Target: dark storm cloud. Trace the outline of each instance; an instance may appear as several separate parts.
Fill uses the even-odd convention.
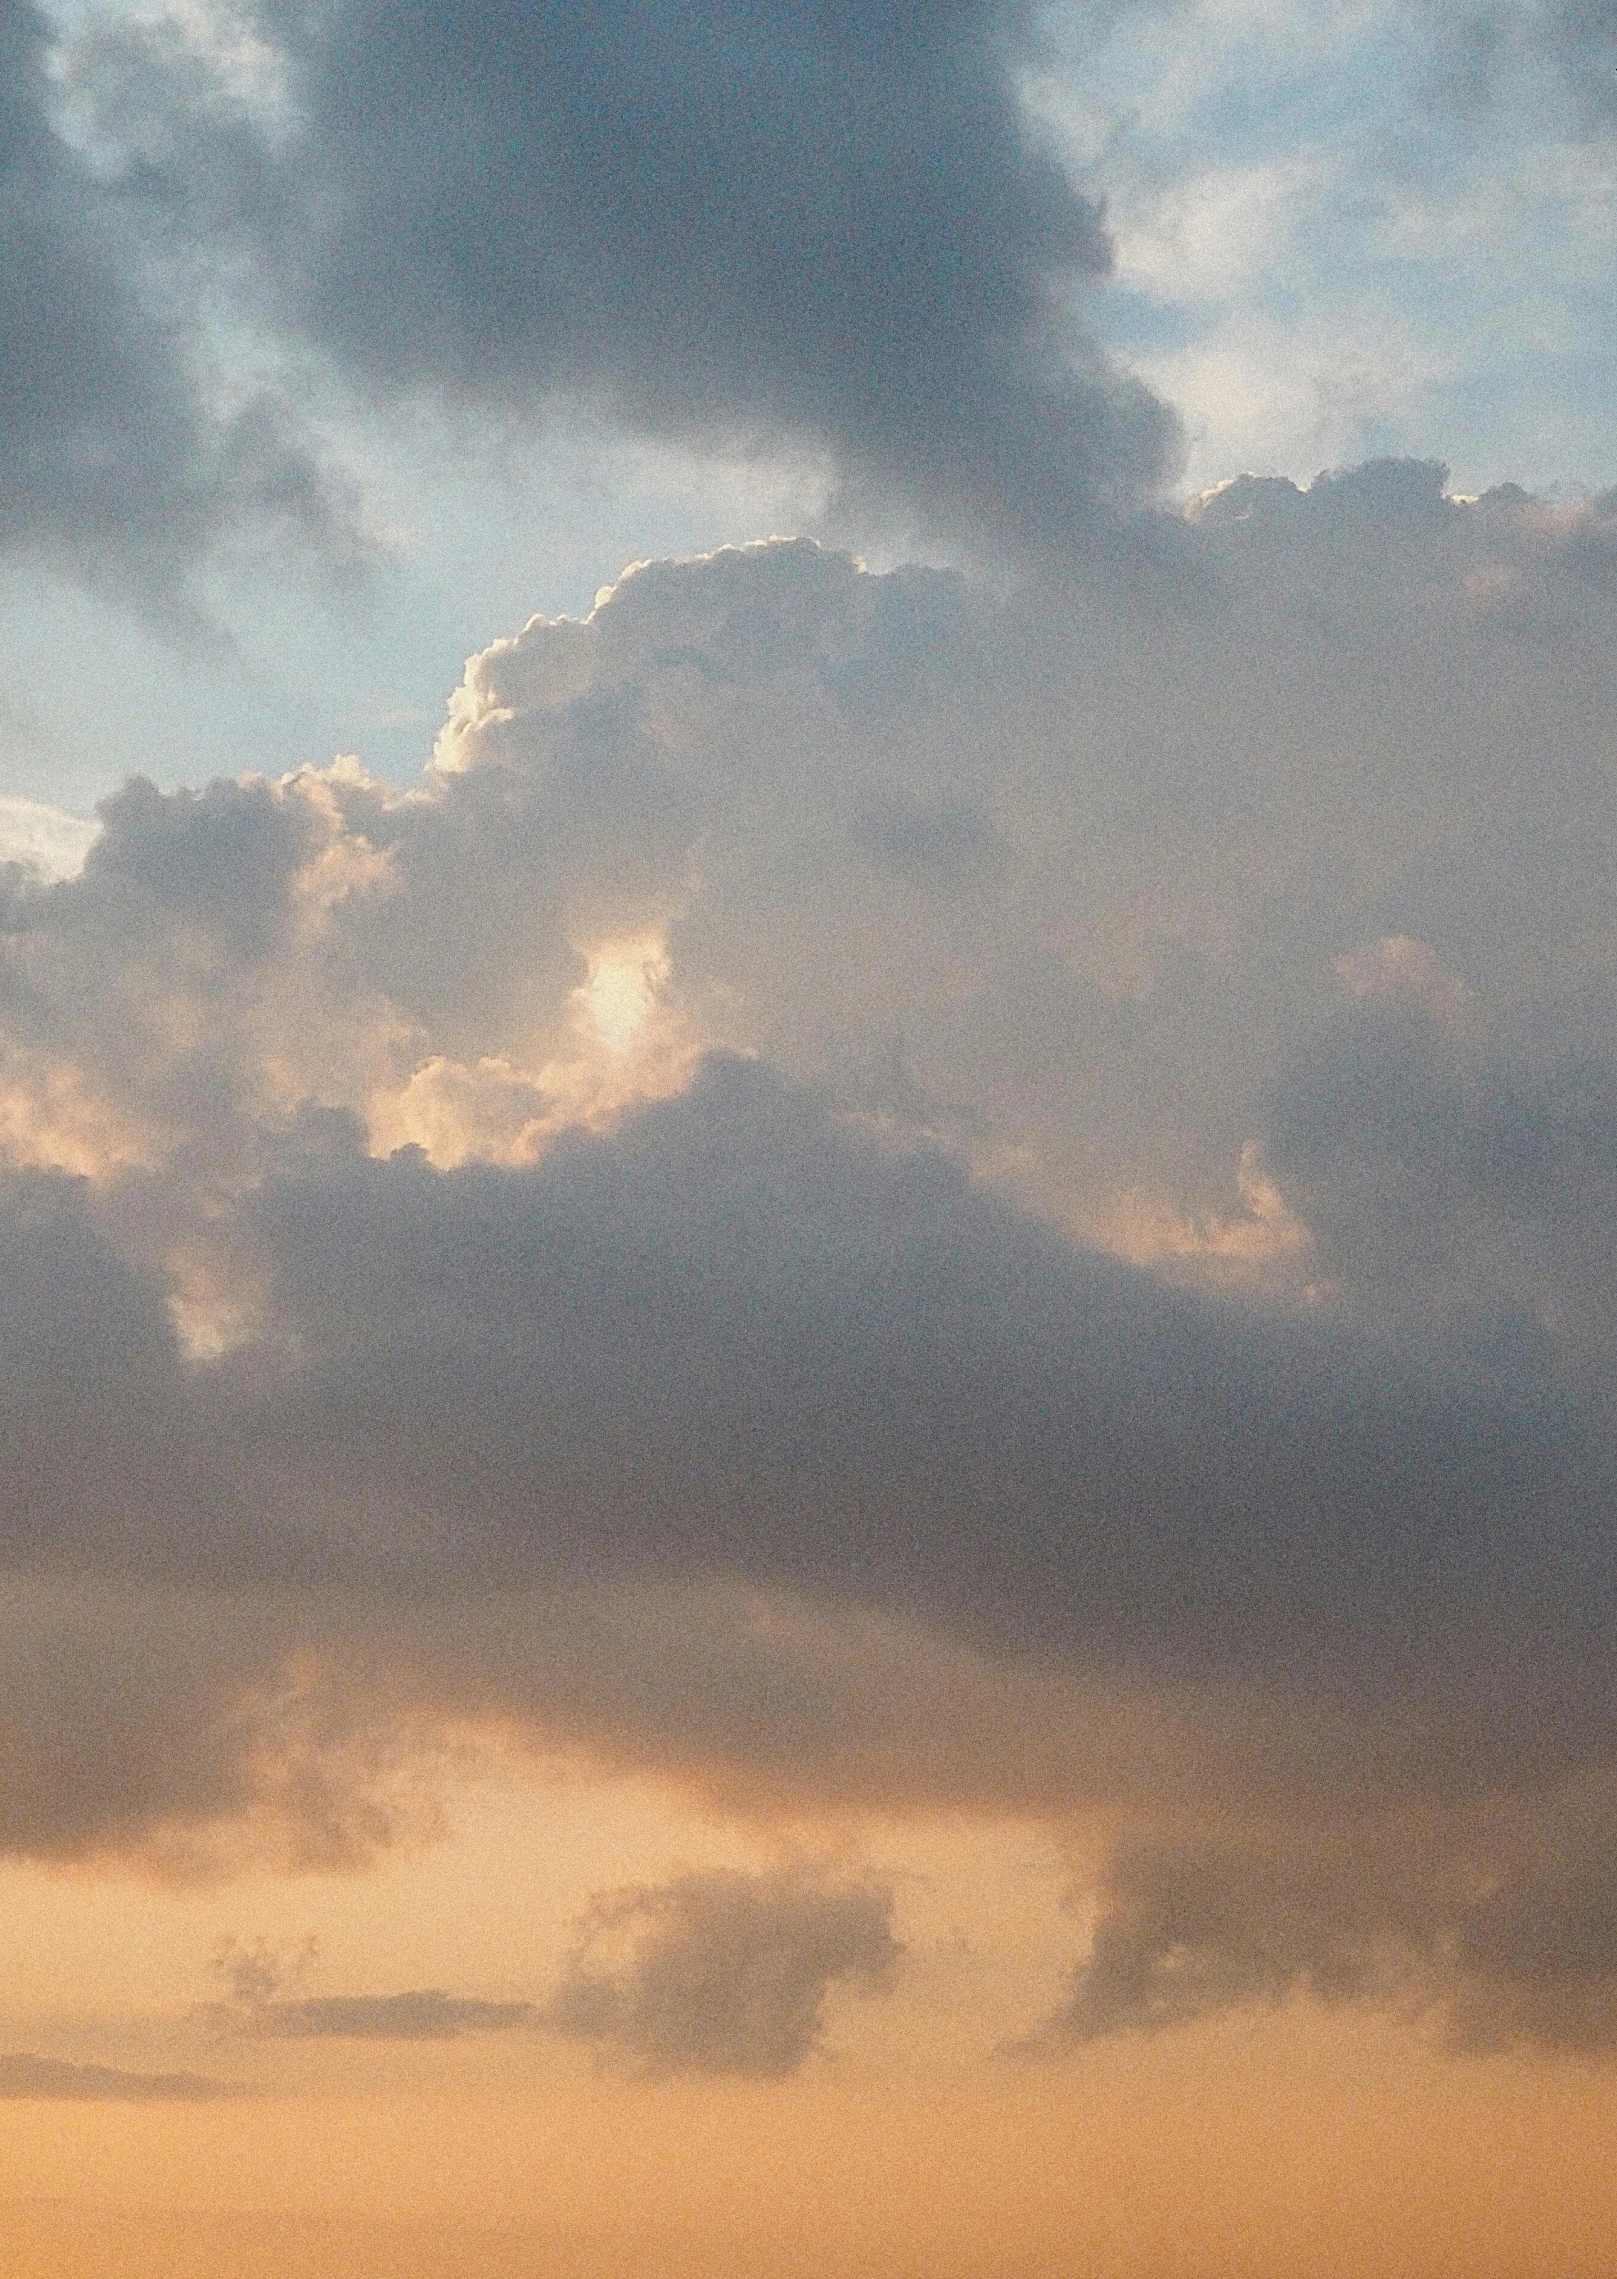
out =
[[[278,313],[386,391],[423,383],[505,409],[581,394],[649,430],[704,444],[828,449],[856,511],[880,500],[997,539],[1057,546],[1152,489],[1174,451],[1172,416],[1065,320],[1059,295],[1107,268],[1101,211],[1028,136],[1013,83],[1028,11],[993,0],[936,0],[928,6],[613,0],[297,7],[270,2],[259,19],[289,61],[286,119],[270,139],[185,108],[191,78],[167,73],[127,33],[102,44],[86,74],[143,158],[139,177],[210,243],[250,243]],[[154,121],[180,101],[166,145]]]
[[[534,1170],[435,1172],[407,1154],[380,1164],[355,1151],[266,1184],[239,1212],[240,1266],[260,1288],[261,1336],[202,1371],[170,1354],[140,1408],[74,1406],[41,1374],[14,1446],[39,1446],[56,1417],[62,1458],[9,1469],[4,1516],[18,1557],[50,1572],[91,1563],[136,1582],[270,1591],[326,1609],[546,1585],[739,1580],[937,1624],[979,1649],[1179,1683],[1285,1682],[1388,1719],[1420,1705],[1429,1763],[1473,1785],[1527,1759],[1566,1766],[1604,1746],[1602,1627],[1610,1600],[1609,1475],[1597,1424],[1543,1354],[1514,1345],[1424,1355],[1334,1325],[1189,1296],[1046,1231],[977,1191],[944,1157],[851,1134],[752,1064],[718,1060],[680,1098],[636,1112],[612,1138],[566,1141]],[[12,1382],[26,1387],[42,1353],[111,1337],[102,1280],[85,1275],[44,1314],[20,1301],[7,1326]],[[210,1721],[250,1761],[256,1728],[237,1709]]]
[[[837,1985],[876,1995],[892,1987],[903,1951],[892,1932],[892,1892],[873,1885],[839,1882],[801,1869],[757,1876],[725,1871],[686,1875],[660,1886],[636,1886],[597,1898],[587,1916],[566,1974],[542,2010],[542,2022],[564,2037],[591,2044],[606,2057],[650,2075],[697,2074],[779,2079],[799,2070],[822,2039],[825,1997]]]
[[[0,3],[0,271],[0,546],[27,551],[52,565],[149,598],[165,592],[208,544],[231,527],[270,521],[335,541],[344,517],[281,402],[261,391],[233,414],[216,414],[206,401],[193,334],[173,293],[160,289],[127,201],[55,130],[46,18],[24,0]]]

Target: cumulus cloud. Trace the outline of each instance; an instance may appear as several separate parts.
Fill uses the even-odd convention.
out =
[[[210,1154],[303,1100],[358,1113],[389,1147],[417,1138],[436,1158],[531,1155],[579,1106],[646,1087],[600,1027],[651,1050],[671,1084],[691,1039],[739,1045],[860,1108],[981,1140],[1080,1215],[1156,1178],[1202,1208],[1228,1207],[1277,1049],[1340,1002],[1338,960],[1388,937],[1424,942],[1455,983],[1504,1004],[1533,982],[1553,992],[1587,956],[1602,913],[1610,525],[1597,509],[1555,517],[1529,500],[1445,503],[1438,470],[1385,468],[1327,484],[1230,487],[1205,505],[1193,533],[1211,588],[1166,639],[1148,610],[1016,608],[935,573],[876,578],[804,545],[761,548],[637,572],[585,622],[539,622],[474,661],[421,794],[402,798],[350,771],[172,797],[126,792],[78,889],[16,899],[7,926],[28,969],[40,1075],[119,1127],[113,1144],[146,1162],[195,1146],[207,1111]],[[111,981],[98,926],[143,942]],[[1546,740],[1560,795],[1523,758]],[[1579,831],[1558,827],[1554,796],[1577,806]]]
[[[1172,416],[1063,316],[1063,295],[1105,271],[1110,253],[1099,207],[1027,131],[1014,70],[1032,35],[1029,11],[997,0],[953,0],[941,7],[630,5],[382,9],[357,1],[328,11],[269,5],[254,17],[283,94],[266,109],[199,101],[196,43],[175,26],[102,36],[80,55],[79,76],[142,185],[206,247],[250,254],[273,313],[385,391],[428,385],[503,409],[581,395],[650,431],[725,448],[821,449],[865,509],[874,497],[957,530],[1060,549],[1157,483],[1173,453]]]
[[[147,2073],[55,2059],[24,2053],[0,2055],[0,2100],[96,2102],[203,2102],[238,2096],[240,2092],[227,2083],[186,2072]]]
[[[758,1876],[725,1871],[680,1876],[664,1886],[635,1886],[598,1897],[586,1917],[568,1970],[541,2013],[549,2028],[649,2075],[700,2074],[776,2079],[797,2071],[821,2043],[825,2000],[831,1988],[846,1985],[867,1995],[885,1992],[892,1984],[903,1952],[891,1929],[892,1894],[874,1885],[838,1881],[800,1868]]]
[[[983,1804],[1058,1813],[1097,1797],[1151,1819],[1165,1865],[1126,1883],[1074,2022],[1322,1985],[1361,1948],[1406,1991],[1486,1919],[1446,1896],[1452,1825],[1513,1800],[1477,1855],[1527,1912],[1586,1904],[1531,1863],[1572,1794],[1610,1771],[1611,1369],[1604,1322],[1615,829],[1609,763],[1617,530],[1603,506],[1447,497],[1440,468],[1385,463],[1315,483],[1227,485],[1185,525],[1199,577],[1168,616],[1113,595],[994,594],[938,571],[877,576],[809,544],[776,544],[635,571],[584,620],[538,620],[474,658],[422,781],[401,792],[349,766],[176,793],[126,786],[74,877],[0,873],[0,1416],[9,1571],[2,1839],[53,1856],[133,1850],[194,1872],[257,1846],[279,1858],[355,1862],[431,1821],[430,1778],[482,1724],[680,1771],[727,1797]],[[1174,1929],[1212,1868],[1175,1850],[1195,1799],[1273,1837],[1277,1891],[1230,1898],[1240,1935]],[[1375,1832],[1374,1903],[1342,1930],[1302,1868],[1344,1813]],[[592,1957],[576,1994],[607,2046],[654,2065],[638,1960]],[[707,1950],[697,1917],[668,1899],[625,1906],[633,1955]],[[1458,2019],[1483,1975],[1498,2018],[1520,1975],[1482,1963],[1441,1995]],[[1186,1994],[1161,1956],[1202,1938]]]

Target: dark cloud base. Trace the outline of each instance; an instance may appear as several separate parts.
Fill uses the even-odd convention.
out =
[[[1088,1656],[1186,1675],[1309,1673],[1319,1683],[1420,1676],[1440,1649],[1446,1687],[1509,1685],[1512,1655],[1570,1683],[1597,1642],[1611,1578],[1599,1521],[1611,1492],[1597,1422],[1554,1375],[1513,1353],[1428,1355],[1327,1323],[1164,1289],[1134,1268],[1073,1247],[981,1193],[940,1154],[859,1138],[751,1063],[717,1059],[679,1099],[633,1113],[613,1138],[566,1140],[535,1170],[435,1172],[408,1154],[378,1164],[353,1144],[295,1178],[269,1178],[239,1211],[240,1261],[266,1278],[266,1336],[202,1371],[181,1362],[158,1288],[118,1264],[79,1186],[37,1174],[14,1183],[6,1216],[7,1524],[15,1557],[208,1588],[452,1591],[600,1577],[734,1578],[831,1595],[939,1623],[988,1650]]]
[[[1233,2009],[1306,1997],[1329,2005],[1370,2004],[1436,2023],[1448,2048],[1475,2053],[1520,2048],[1585,2055],[1617,2049],[1617,1820],[1609,1785],[1580,1791],[1526,1826],[1503,1813],[1419,1842],[1381,1832],[1355,1840],[1337,1835],[1300,1850],[1280,1839],[1127,1846],[1107,1871],[1092,1951],[1077,1975],[1071,1998],[1032,2046],[1053,2052],[1119,2033],[1167,2031]]]

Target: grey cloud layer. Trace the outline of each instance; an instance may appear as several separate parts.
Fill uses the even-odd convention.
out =
[[[1184,533],[1197,572],[1170,613],[1111,602],[1006,603],[942,574],[877,576],[792,544],[639,571],[586,623],[537,623],[473,661],[429,774],[406,796],[348,769],[169,796],[131,785],[75,881],[5,876],[0,1323],[13,1687],[5,1841],[50,1852],[155,1842],[246,1813],[296,1856],[362,1858],[411,1813],[408,1761],[438,1713],[499,1716],[760,1793],[998,1797],[1047,1810],[1102,1794],[1173,1820],[1163,1887],[1127,1880],[1068,2027],[1149,2021],[1182,1934],[1177,1893],[1224,1873],[1182,1827],[1195,1795],[1317,1843],[1346,1807],[1375,1832],[1368,1899],[1335,1917],[1301,1870],[1215,1910],[1191,1984],[1261,1995],[1327,1979],[1358,1936],[1407,1994],[1459,1940],[1490,1984],[1521,1981],[1474,1892],[1397,1912],[1462,1852],[1520,1910],[1602,1906],[1600,1860],[1556,1883],[1556,1829],[1611,1769],[1612,1425],[1609,1308],[1614,828],[1610,760],[1617,537],[1605,508],[1444,499],[1438,469],[1383,465],[1314,486],[1234,485]],[[599,1997],[601,2034],[641,2058],[633,1974]],[[163,1689],[164,1642],[188,1622],[184,1685]],[[1553,2040],[1564,2032],[1522,1995],[1520,2031]]]

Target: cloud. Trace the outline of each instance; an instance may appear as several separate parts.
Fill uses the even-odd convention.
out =
[[[133,1853],[192,1874],[252,1856],[353,1865],[432,1827],[434,1790],[488,1730],[670,1772],[757,1812],[807,1800],[1068,1813],[1104,1801],[1169,1864],[1126,1882],[1083,2016],[1129,2016],[1161,1995],[1160,1945],[1212,1870],[1185,1834],[1197,1807],[1274,1858],[1278,1897],[1241,1874],[1188,1985],[1261,2000],[1347,1965],[1305,1866],[1350,1818],[1376,1860],[1363,1939],[1412,2001],[1444,1939],[1484,1937],[1469,1902],[1387,1898],[1442,1888],[1462,1821],[1488,1871],[1549,1912],[1563,1887],[1527,1872],[1572,1796],[1610,1774],[1611,1367],[1601,1308],[1611,1097],[1613,521],[1603,505],[1448,497],[1439,467],[1405,464],[1219,490],[1185,525],[1200,579],[1172,614],[1128,596],[993,592],[937,571],[876,576],[814,545],[776,544],[637,569],[584,620],[538,620],[474,658],[428,770],[403,791],[348,766],[175,793],[127,785],[73,878],[4,873],[0,1008],[0,1490],[9,1554],[0,1840],[50,1857]],[[596,2018],[639,2064],[637,1962],[594,1958]],[[660,1900],[624,1916],[629,1946],[698,1932]]]
[[[203,2102],[238,2096],[241,2092],[227,2083],[185,2072],[155,2073],[134,2072],[100,2065],[57,2060],[31,2054],[15,2053],[0,2056],[0,2099],[84,2102]]]
[[[822,2041],[824,2004],[831,1987],[848,1985],[867,1995],[888,1991],[903,1952],[891,1929],[892,1894],[877,1886],[831,1880],[803,1869],[756,1875],[723,1871],[680,1876],[664,1886],[633,1886],[596,1899],[586,1917],[568,1970],[541,2013],[553,2032],[594,2045],[604,2055],[650,2075],[697,2074],[779,2079],[798,2071]]]
[[[717,1058],[678,1097],[629,1114],[612,1137],[573,1136],[530,1169],[435,1172],[411,1153],[380,1163],[350,1145],[263,1181],[232,1212],[240,1249],[222,1271],[255,1279],[256,1334],[211,1365],[183,1363],[154,1283],[117,1268],[76,1186],[25,1174],[44,1205],[10,1217],[6,1508],[15,1543],[148,1581],[158,1560],[202,1590],[468,1591],[640,1574],[677,1581],[717,1576],[875,1605],[995,1649],[1281,1670],[1353,1628],[1360,1672],[1451,1629],[1449,1686],[1480,1682],[1507,1638],[1528,1650],[1519,1595],[1553,1546],[1569,1657],[1605,1568],[1584,1522],[1605,1481],[1593,1425],[1543,1363],[1536,1377],[1405,1365],[1339,1324],[1228,1310],[1069,1243],[978,1191],[938,1150],[861,1136],[747,1062]],[[1465,1644],[1477,1592],[1500,1625],[1485,1657]]]
[[[1430,1321],[1472,1308],[1552,1323],[1566,1360],[1604,1372],[1611,1327],[1610,1251],[1617,1140],[1617,1071],[1610,1060],[1551,1037],[1490,1046],[1449,1017],[1446,1002],[1364,999],[1322,1024],[1285,1070],[1271,1136],[1272,1162],[1343,1285],[1369,1294],[1383,1314],[1400,1305]]]
[[[50,878],[72,876],[79,869],[98,828],[94,822],[31,799],[0,796],[0,862],[24,862]]]
[[[247,2012],[252,2032],[276,2038],[346,2038],[400,2040],[444,2040],[468,2033],[504,2030],[531,2023],[535,2008],[527,2002],[500,2002],[453,1996],[440,1990],[426,1989],[383,1995],[330,1996],[269,2001]]]
[[[1328,2004],[1370,2004],[1434,2018],[1450,2048],[1604,2051],[1617,2047],[1617,1865],[1610,1794],[1584,1791],[1525,1826],[1509,1815],[1484,1816],[1446,1844],[1330,1836],[1303,1850],[1282,1841],[1150,1843],[1125,1848],[1106,1871],[1092,1946],[1068,2000],[1045,2030],[1041,2046],[1052,2050],[1122,2033],[1157,2033],[1248,2005],[1274,2005],[1303,1994]]]
[[[1562,133],[1570,126],[1599,135],[1617,121],[1617,24],[1604,0],[1486,0],[1437,20],[1441,86],[1452,98],[1471,108],[1484,108],[1506,96],[1519,100],[1524,91],[1543,96],[1542,78],[1548,74]]]
[[[573,1139],[528,1173],[335,1160],[323,1174],[265,1183],[242,1214],[267,1273],[266,1315],[298,1359],[282,1378],[257,1353],[241,1379],[242,1429],[274,1454],[281,1499],[323,1537],[332,1511],[387,1513],[394,1553],[451,1579],[488,1567],[513,1579],[588,1571],[739,1572],[756,1582],[859,1597],[1007,1646],[1283,1661],[1321,1646],[1348,1614],[1391,1652],[1401,1631],[1518,1572],[1507,1515],[1533,1482],[1573,1572],[1594,1581],[1578,1518],[1602,1478],[1572,1406],[1542,1418],[1530,1386],[1414,1375],[1389,1386],[1382,1352],[1327,1323],[1226,1313],[1017,1220],[932,1149],[888,1147],[844,1130],[744,1061],[714,1060],[677,1099],[637,1112],[609,1140]],[[1153,1583],[1177,1570],[1188,1588],[1167,1619]]]
[[[141,1162],[241,1145],[250,1163],[277,1105],[305,1101],[362,1115],[377,1145],[420,1139],[435,1157],[532,1154],[590,1095],[601,1109],[646,1078],[602,1043],[586,997],[592,960],[634,959],[663,1015],[643,1040],[676,1082],[681,1038],[760,1050],[791,1077],[1021,1160],[1036,1193],[1078,1223],[1142,1172],[1204,1209],[1227,1207],[1281,1037],[1304,1034],[1340,997],[1335,960],[1385,936],[1426,941],[1463,986],[1506,991],[1509,955],[1544,939],[1547,896],[1599,922],[1603,677],[1590,649],[1608,616],[1610,523],[1597,509],[1555,520],[1530,500],[1445,503],[1438,469],[1404,467],[1296,489],[1235,485],[1207,504],[1193,532],[1213,593],[1167,635],[1138,608],[1019,608],[936,574],[863,575],[846,558],[785,544],[637,571],[585,622],[539,621],[474,661],[421,795],[402,798],[350,771],[173,796],[121,794],[86,879],[72,892],[16,899],[8,925],[29,968],[42,1118],[110,1121],[102,1142]],[[1589,828],[1561,831],[1514,757],[1534,713],[1555,735],[1559,776]],[[109,927],[125,945],[114,983],[103,956]]]
[[[256,1590],[247,1574],[212,1595],[185,1574],[192,1557],[154,1508],[144,1523],[148,1556],[109,1567],[99,1554],[62,1559],[36,1541],[13,1550],[0,1600],[0,1649],[9,1678],[3,1717],[4,1775],[0,1782],[0,1845],[9,1852],[78,1860],[137,1855],[156,1871],[183,1879],[219,1877],[254,1859],[291,1868],[355,1869],[392,1845],[422,1840],[442,1830],[441,1786],[467,1758],[416,1693],[400,1693],[362,1607],[348,1607],[324,1636],[317,1595]],[[40,1464],[47,1479],[69,1436],[89,1441],[81,1422],[56,1412]],[[147,1452],[159,1462],[172,1418],[152,1417]],[[81,1479],[65,1494],[104,1504],[106,1491]],[[366,1663],[343,1672],[344,1646]],[[121,1452],[134,1458],[133,1435],[125,1435]]]
[[[290,1954],[260,1938],[249,1944],[227,1939],[213,1957],[213,1971],[226,1985],[227,1999],[206,2006],[202,2014],[227,2031],[280,2039],[445,2040],[472,2033],[504,2030],[533,2023],[536,2013],[532,2003],[456,1996],[439,1989],[414,1989],[388,1994],[311,1996],[294,1991],[318,1959],[318,1941],[311,1938]]]
[[[796,2072],[821,2043],[828,1992],[844,1985],[870,1996],[890,1989],[903,1951],[893,1934],[890,1890],[802,1867],[760,1874],[726,1871],[678,1876],[664,1886],[637,1885],[597,1896],[585,1913],[561,1979],[542,2002],[469,1998],[430,1988],[389,1994],[313,1996],[286,1993],[314,1957],[313,1943],[290,1961],[264,1945],[227,1944],[215,1962],[231,1993],[208,2013],[229,2030],[279,2039],[447,2040],[464,2035],[532,2028],[589,2044],[611,2061],[649,2075],[708,2074],[774,2079]]]
[[[8,281],[0,321],[0,361],[7,374],[6,406],[0,421],[0,545],[152,604],[167,596],[203,551],[232,529],[278,524],[326,542],[340,542],[348,511],[300,435],[296,418],[274,390],[238,387],[233,408],[222,407],[182,294],[165,293],[127,200],[62,128],[51,23],[26,0],[5,0],[0,10],[0,57],[7,91],[0,105],[0,254]]]
[[[78,77],[140,186],[210,251],[249,252],[272,319],[316,341],[385,394],[427,385],[505,411],[581,397],[650,432],[724,448],[829,452],[853,509],[875,503],[973,536],[1063,551],[1151,490],[1172,464],[1173,418],[1063,314],[1071,287],[1104,274],[1110,255],[1100,209],[1030,133],[1016,96],[1015,63],[1031,37],[1028,11],[992,0],[953,0],[920,14],[895,4],[688,8],[673,0],[578,6],[380,9],[355,3],[320,12],[270,5],[254,19],[281,100],[221,102],[178,26],[101,35],[79,54]]]

